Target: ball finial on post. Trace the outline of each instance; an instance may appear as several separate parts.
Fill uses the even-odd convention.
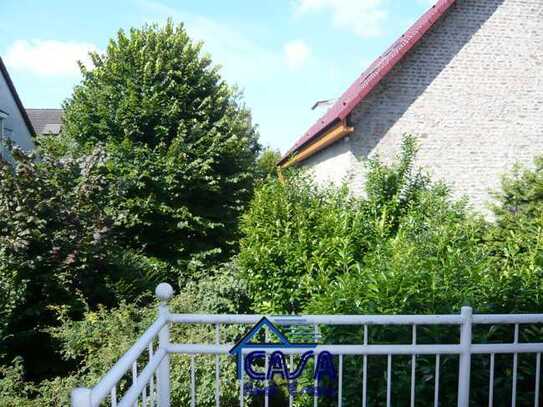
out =
[[[163,283],[158,284],[158,285],[155,290],[155,294],[157,297],[161,302],[167,302],[173,295],[174,291],[171,285],[163,282]]]

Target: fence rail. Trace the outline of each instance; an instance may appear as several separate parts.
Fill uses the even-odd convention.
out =
[[[410,405],[415,406],[416,369],[417,355],[435,355],[434,382],[434,407],[440,404],[440,358],[445,355],[459,355],[458,380],[458,407],[468,407],[470,400],[470,380],[472,355],[486,354],[490,357],[488,406],[494,405],[496,355],[513,354],[511,401],[512,407],[516,405],[518,393],[517,383],[519,354],[535,354],[536,358],[533,368],[534,384],[533,406],[539,407],[541,358],[543,350],[543,337],[538,342],[524,343],[519,342],[520,324],[543,324],[543,314],[507,315],[473,315],[471,307],[463,307],[459,315],[398,315],[394,316],[328,315],[288,316],[266,316],[276,326],[307,326],[312,328],[315,339],[319,339],[321,326],[363,326],[363,337],[360,344],[349,345],[316,343],[312,349],[315,356],[328,352],[338,358],[337,405],[341,407],[344,402],[344,357],[350,355],[362,356],[361,406],[366,406],[368,398],[368,356],[380,355],[386,357],[386,407],[392,406],[392,357],[404,355],[411,356]],[[103,405],[120,406],[149,406],[170,407],[170,354],[182,354],[190,357],[190,406],[196,407],[196,355],[215,355],[215,385],[213,390],[217,407],[221,406],[221,381],[220,356],[229,355],[234,344],[221,343],[221,327],[228,325],[253,325],[261,321],[263,315],[207,315],[170,313],[167,303],[173,294],[173,289],[168,284],[162,283],[155,290],[160,302],[157,319],[100,381],[94,388],[76,388],[71,392],[72,407],[94,407]],[[170,324],[199,324],[215,326],[215,344],[187,344],[170,342]],[[417,344],[417,326],[456,325],[461,330],[459,343],[441,344]],[[411,326],[411,344],[369,344],[368,326],[384,326]],[[514,325],[513,343],[493,343],[481,344],[473,343],[472,328],[476,325]],[[308,349],[301,347],[276,348],[269,345],[255,345],[241,351],[242,355],[257,351],[264,352],[266,368],[273,352],[279,350],[289,357],[292,366],[293,355],[304,353]],[[241,379],[239,383],[239,403],[242,407],[246,401],[244,381],[244,357],[241,361]],[[120,399],[118,395],[119,383],[127,374],[132,376],[130,384]],[[138,373],[138,362],[145,355],[145,365]],[[263,402],[265,407],[269,407],[269,395],[266,391]],[[318,407],[318,398],[315,392],[313,406]],[[293,405],[293,396],[289,395],[289,406]],[[316,378],[315,387],[319,384]]]

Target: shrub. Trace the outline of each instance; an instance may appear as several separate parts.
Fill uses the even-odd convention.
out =
[[[156,318],[157,304],[146,306],[125,302],[113,310],[100,307],[96,310],[86,312],[82,320],[74,321],[61,314],[62,325],[51,329],[52,334],[61,344],[62,357],[77,364],[78,368],[73,374],[35,384],[23,380],[23,367],[17,359],[10,367],[0,368],[0,399],[3,405],[22,406],[64,406],[68,404],[70,391],[78,385],[94,386]],[[191,283],[170,301],[171,312],[190,313],[243,313],[249,311],[245,284],[238,276],[234,266],[226,265],[216,275],[202,279],[199,283]],[[173,355],[171,365],[172,405],[186,405],[190,403],[190,358]],[[197,369],[198,405],[215,406],[213,387],[215,375],[215,362],[214,357],[197,357]],[[221,376],[223,380],[221,385],[222,405],[235,407],[239,401],[239,393],[236,388],[235,367],[231,359],[221,358]],[[171,340],[183,343],[215,343],[215,330],[213,326],[173,327]],[[232,326],[221,329],[222,341],[232,342],[244,332],[244,327]],[[104,335],[104,331],[112,334]]]
[[[70,367],[59,361],[54,342],[46,332],[47,328],[57,325],[56,309],[62,309],[73,318],[80,317],[87,307],[93,308],[100,304],[113,307],[120,300],[135,300],[144,291],[161,280],[177,281],[179,273],[173,266],[158,259],[149,257],[127,244],[124,234],[108,205],[111,196],[116,195],[116,184],[108,181],[108,168],[111,164],[110,155],[98,145],[89,155],[78,158],[67,157],[59,160],[44,152],[38,161],[17,151],[14,166],[0,162],[0,284],[0,340],[3,360],[8,361],[19,354],[26,363],[28,377],[38,379],[61,372]]]
[[[259,311],[270,313],[287,313],[300,311],[309,297],[323,288],[321,284],[326,284],[332,276],[346,270],[356,259],[366,239],[360,232],[364,230],[363,219],[354,209],[355,202],[350,198],[346,189],[339,192],[332,189],[326,190],[316,189],[302,174],[288,178],[285,182],[275,179],[270,179],[257,190],[248,210],[242,219],[242,229],[243,235],[238,261],[248,283],[253,302]]]
[[[11,318],[13,310],[22,302],[23,302],[26,285],[26,281],[20,278],[19,274],[16,269],[9,266],[9,264],[13,262],[6,258],[5,249],[0,248],[0,343],[3,343],[6,339],[6,329]],[[5,349],[0,350],[0,359],[4,358]]]
[[[404,140],[402,152],[395,164],[387,166],[376,160],[370,161],[365,197],[351,198],[343,188],[317,188],[302,175],[288,176],[284,182],[270,181],[259,189],[242,223],[244,235],[241,246],[240,263],[248,281],[251,295],[260,310],[278,312],[301,312],[309,314],[442,314],[457,313],[463,305],[469,304],[479,313],[540,312],[542,305],[541,217],[537,216],[540,205],[538,200],[539,171],[505,183],[502,208],[519,207],[519,196],[530,196],[532,201],[522,198],[521,210],[498,209],[496,225],[472,214],[465,201],[453,202],[445,186],[435,183],[412,165],[416,150],[415,140],[409,137]],[[417,357],[417,400],[429,404],[433,401],[434,357]],[[345,399],[354,405],[360,403],[362,358],[348,357],[345,361]],[[370,404],[384,404],[386,361],[382,358],[370,358],[369,373]],[[457,357],[443,357],[441,363],[442,405],[456,404]],[[473,406],[486,403],[489,365],[488,359],[473,357]],[[410,385],[410,358],[394,357],[393,400],[406,400]],[[411,329],[370,327],[370,343],[411,343]],[[458,343],[458,329],[418,327],[418,343]],[[350,327],[324,327],[323,340],[330,343],[361,343],[363,330]],[[495,362],[500,385],[495,390],[495,397],[505,400],[510,398],[511,360],[503,357]],[[532,397],[529,380],[534,361],[528,358],[519,362],[519,389],[523,387],[523,403]],[[477,331],[475,341],[510,341],[510,329],[493,327],[488,331]],[[541,332],[536,326],[524,329],[524,339],[536,341]]]
[[[287,175],[284,180],[270,179],[258,188],[241,224],[243,236],[238,261],[247,281],[255,305],[261,312],[289,313],[300,312],[311,298],[328,290],[331,281],[355,267],[376,243],[394,234],[402,214],[418,201],[421,192],[428,189],[428,178],[413,170],[412,161],[416,151],[414,138],[408,136],[404,142],[399,163],[391,168],[385,166],[376,161],[371,162],[367,185],[367,199],[358,199],[349,194],[347,187],[316,187],[305,173]]]
[[[257,161],[257,172],[259,180],[266,180],[268,177],[277,178],[278,170],[277,164],[281,157],[281,153],[277,150],[270,148],[265,148],[260,154]]]
[[[535,160],[533,168],[529,169],[518,167],[510,175],[505,177],[502,184],[502,190],[496,194],[497,201],[493,208],[496,221],[488,237],[494,268],[503,271],[497,275],[501,279],[506,278],[510,284],[503,284],[502,296],[514,302],[514,309],[528,310],[532,301],[539,302],[543,301],[541,294],[543,277],[543,156]],[[517,295],[520,291],[524,295]],[[542,310],[532,309],[538,312]]]
[[[462,205],[452,204],[445,197],[428,192],[418,205],[410,208],[400,222],[395,236],[380,242],[367,254],[362,262],[332,282],[329,290],[313,298],[304,311],[308,313],[359,314],[444,314],[457,313],[462,305],[471,305],[476,313],[508,313],[539,312],[543,306],[541,280],[543,276],[541,267],[519,267],[522,262],[505,269],[493,252],[493,243],[487,239],[495,233],[494,227],[468,215]],[[473,357],[471,405],[482,405],[487,402],[489,358]],[[458,366],[456,357],[443,357],[441,361],[441,405],[455,405]],[[418,356],[417,361],[417,401],[431,403],[434,377],[434,357]],[[394,357],[393,396],[394,400],[406,400],[410,387],[410,358]],[[370,402],[378,404],[384,402],[385,387],[382,375],[386,368],[383,358],[374,357],[369,367]],[[458,343],[458,329],[442,327],[419,327],[417,337],[418,343]],[[502,357],[496,360],[496,376],[500,384],[495,389],[495,399],[510,400],[512,358]],[[519,359],[519,403],[527,403],[533,396],[532,384],[534,360],[530,357]],[[370,343],[410,343],[410,329],[370,327]],[[361,329],[329,327],[324,330],[325,340],[335,343],[359,343],[363,334]],[[493,327],[489,330],[479,329],[475,331],[475,342],[510,341],[512,329]],[[361,359],[351,358],[346,363],[345,377],[360,377]],[[523,327],[523,341],[537,341],[541,334],[539,327]],[[355,380],[345,390],[346,397],[355,402],[360,399],[359,390],[360,382]]]
[[[8,359],[18,354],[25,356],[31,355],[35,364],[32,374],[42,374],[41,368],[54,372],[57,367],[53,361],[55,357],[51,351],[49,338],[42,330],[57,322],[52,308],[59,306],[65,307],[74,315],[82,311],[85,301],[106,300],[108,296],[105,269],[117,263],[118,256],[112,248],[116,239],[111,235],[109,218],[100,210],[100,197],[105,185],[101,179],[102,157],[98,151],[84,160],[49,161],[47,157],[38,162],[16,151],[15,169],[6,163],[0,163],[0,269],[3,281],[11,281],[7,291],[2,291],[2,297],[8,296],[7,306],[12,312],[2,318],[8,337],[2,343],[2,348],[9,351]]]

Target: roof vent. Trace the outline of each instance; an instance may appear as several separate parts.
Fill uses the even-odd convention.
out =
[[[311,108],[311,110],[316,110],[314,109],[321,108],[330,106],[336,101],[335,97],[334,99],[329,99],[319,100],[314,103]]]

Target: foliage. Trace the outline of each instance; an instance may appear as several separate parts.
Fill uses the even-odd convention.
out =
[[[2,294],[8,295],[7,304],[18,304],[5,319],[9,336],[3,344],[12,356],[18,354],[31,355],[37,366],[49,364],[54,358],[50,351],[45,351],[43,345],[49,339],[40,331],[56,321],[52,308],[65,307],[75,313],[82,312],[85,299],[107,299],[107,291],[93,290],[105,286],[105,269],[116,263],[117,252],[112,249],[115,242],[110,233],[110,223],[107,216],[100,210],[99,198],[104,187],[101,175],[102,162],[100,153],[91,155],[84,160],[66,160],[62,162],[51,162],[45,157],[40,163],[19,152],[15,152],[15,168],[5,163],[0,163],[0,244],[2,279],[12,276],[16,288]]]
[[[367,185],[367,199],[362,200],[352,197],[345,186],[338,190],[333,187],[317,188],[304,173],[286,176],[285,180],[271,179],[257,190],[248,210],[242,219],[242,237],[239,263],[247,278],[256,308],[264,312],[299,312],[310,298],[324,292],[337,275],[345,273],[361,261],[369,249],[382,239],[392,235],[397,228],[398,221],[407,208],[419,199],[419,192],[429,188],[427,177],[412,171],[412,160],[416,151],[414,139],[409,137],[405,140],[398,164],[389,168],[376,161],[371,162]],[[437,186],[436,191],[441,191],[443,187]]]
[[[0,281],[2,285],[0,308],[2,315],[0,337],[5,361],[21,354],[25,360],[32,360],[27,373],[31,377],[39,377],[64,370],[67,366],[60,364],[54,349],[56,345],[44,330],[58,323],[56,315],[59,308],[74,318],[80,316],[85,309],[100,304],[112,306],[120,299],[135,299],[148,287],[161,279],[173,279],[170,266],[153,258],[147,257],[129,246],[109,205],[111,195],[118,196],[115,184],[108,181],[108,171],[111,161],[105,150],[97,145],[90,154],[79,158],[67,157],[59,160],[44,153],[39,161],[18,151],[13,154],[16,160],[12,164],[0,163],[0,227],[2,231],[0,238]]]
[[[278,171],[277,164],[281,157],[281,153],[277,150],[270,148],[265,148],[260,154],[257,160],[257,174],[259,179],[265,180],[269,177],[273,178],[277,177]]]
[[[529,169],[517,167],[511,175],[505,177],[502,184],[502,190],[496,194],[497,201],[493,208],[496,221],[488,239],[491,250],[491,255],[496,268],[504,271],[504,275],[510,279],[511,285],[501,294],[516,300],[515,308],[524,308],[528,305],[525,302],[526,298],[538,302],[542,301],[541,294],[543,258],[543,156],[535,160],[533,168]],[[524,295],[517,295],[520,289]],[[528,287],[533,288],[527,292]]]
[[[7,256],[3,247],[0,251],[0,343],[5,342],[6,329],[13,311],[22,301],[24,297],[24,293],[26,286],[26,280],[20,279],[17,270],[8,266],[10,262],[6,257]],[[5,350],[3,348],[0,352],[0,358],[4,357]]]
[[[97,145],[103,145],[110,157],[106,177],[115,187],[115,193],[108,197],[107,207],[130,247],[160,261],[191,270],[229,256],[236,245],[237,219],[250,196],[256,175],[254,169],[259,148],[255,129],[251,123],[249,111],[241,104],[239,94],[225,83],[209,57],[201,52],[202,44],[191,41],[182,25],[175,26],[170,20],[164,27],[150,26],[119,33],[109,44],[104,54],[92,53],[93,69],[82,68],[83,80],[65,104],[63,142],[48,145],[58,152],[77,156],[87,154]]]
[[[493,208],[496,216],[500,223],[511,222],[522,219],[537,221],[541,218],[543,206],[543,157],[539,157],[534,160],[534,167],[529,169],[516,166],[511,174],[504,177],[502,185],[501,191],[495,194],[497,201]]]
[[[247,212],[242,219],[242,230],[244,235],[238,260],[248,282],[253,301],[258,310],[267,313],[291,312],[300,310],[306,300],[323,288],[319,283],[329,281],[330,275],[340,273],[349,267],[366,239],[356,239],[359,235],[354,231],[364,229],[363,220],[354,209],[354,203],[345,189],[338,193],[334,189],[320,190],[314,187],[305,177],[298,175],[287,178],[284,182],[277,179],[270,179],[256,191],[255,196]]]
[[[76,321],[72,320],[65,315],[61,318],[63,322],[61,326],[52,329],[52,334],[62,345],[62,354],[65,359],[78,363],[78,369],[70,376],[44,381],[36,385],[22,381],[22,365],[16,360],[12,367],[0,369],[0,400],[8,406],[29,405],[63,406],[68,404],[70,390],[78,385],[92,386],[100,379],[156,318],[157,305],[143,306],[133,303],[122,303],[119,307],[109,310],[101,306],[97,310],[86,312],[82,320]],[[248,299],[244,282],[238,276],[234,266],[226,264],[216,276],[203,278],[199,283],[191,283],[170,301],[171,312],[190,313],[198,312],[207,313],[242,313],[250,310],[246,308]],[[187,405],[190,401],[190,358],[173,356],[171,365],[172,405]],[[213,387],[215,359],[206,357],[198,357],[198,404],[204,406],[215,405],[214,393],[208,390]],[[191,326],[186,329],[172,329],[172,341],[190,343],[215,342],[215,331],[213,326]],[[233,363],[223,358],[221,365],[221,375],[224,379],[221,387],[222,401],[221,405],[230,406],[237,405],[239,395],[235,387],[235,371]],[[222,341],[234,341],[244,329],[234,326],[222,328]],[[104,332],[115,332],[115,335],[104,335]],[[139,362],[144,362],[145,357]]]
[[[464,201],[452,202],[445,186],[431,183],[427,177],[413,166],[416,149],[415,139],[409,137],[404,140],[402,152],[395,164],[387,166],[376,160],[370,162],[364,197],[352,198],[343,189],[317,188],[301,174],[286,178],[285,182],[269,181],[259,189],[242,223],[243,237],[239,259],[257,309],[279,313],[296,312],[311,314],[440,314],[457,313],[462,305],[469,304],[479,313],[507,313],[540,312],[543,305],[543,275],[541,243],[541,217],[537,216],[541,203],[537,193],[540,174],[532,172],[505,182],[501,209],[496,210],[497,223],[488,222],[472,214]],[[430,404],[433,399],[434,359],[420,356],[417,360],[417,400]],[[384,378],[386,359],[370,358],[369,373],[372,405],[383,405],[387,393]],[[443,357],[441,369],[443,405],[455,405],[453,389],[457,386],[457,358]],[[410,385],[410,359],[398,357],[394,360],[393,396],[394,400],[404,400]],[[472,394],[474,406],[486,403],[489,365],[488,359],[474,358],[474,388]],[[358,344],[363,336],[362,328],[345,327],[323,327],[324,342]],[[412,337],[409,329],[371,327],[370,343],[409,343]],[[457,329],[418,328],[418,343],[454,343],[458,341]],[[500,385],[495,390],[496,397],[507,401],[511,391],[511,359],[503,358],[496,361],[496,371],[500,373]],[[529,379],[534,360],[523,359],[519,364],[519,388],[523,388],[523,403],[532,397]],[[476,333],[476,341],[510,341],[511,330],[494,328]],[[360,381],[348,380],[344,394],[349,403],[360,404]],[[345,377],[361,377],[361,358],[345,358]],[[537,327],[526,328],[525,340],[537,341],[542,332]]]
[[[94,310],[98,305],[115,306],[119,300],[134,301],[161,280],[180,286],[211,272],[213,264],[230,256],[236,246],[237,220],[252,192],[253,183],[259,174],[254,170],[259,147],[249,112],[241,103],[239,94],[224,82],[208,56],[202,55],[201,44],[192,43],[183,27],[168,22],[164,27],[150,26],[119,33],[110,43],[104,55],[92,54],[93,70],[82,67],[83,79],[65,105],[64,128],[61,137],[40,137],[39,158],[28,156],[15,149],[13,164],[0,163],[0,287],[0,334],[1,348],[10,350],[3,357],[7,361],[20,354],[24,358],[27,376],[37,378],[56,374],[71,368],[70,364],[58,364],[57,345],[45,331],[58,323],[56,313],[60,310],[72,318],[79,318],[86,309]]]

